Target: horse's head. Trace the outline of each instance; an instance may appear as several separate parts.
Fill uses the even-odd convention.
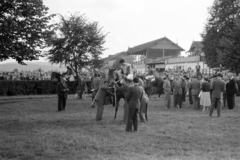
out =
[[[121,72],[120,74],[121,70],[117,70],[114,68],[115,69],[109,68],[108,76],[108,80],[113,81],[118,81],[122,79]]]
[[[114,71],[117,69],[113,68],[109,68],[108,75],[108,80],[113,81],[115,79],[114,76]]]
[[[60,78],[61,74],[57,72],[53,71],[55,72],[52,72],[51,76],[51,80],[56,80],[54,79],[60,80]]]

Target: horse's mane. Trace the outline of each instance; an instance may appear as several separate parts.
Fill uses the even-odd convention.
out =
[[[122,77],[120,71],[118,71],[114,69],[109,69],[108,74],[108,80],[111,80],[109,81],[113,80],[117,80],[117,81],[122,79]]]
[[[59,82],[60,78],[61,74],[58,72],[54,72],[56,71],[52,72],[51,77],[52,80],[56,78]]]

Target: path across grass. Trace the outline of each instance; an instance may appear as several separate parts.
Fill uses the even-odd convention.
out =
[[[125,133],[125,125],[120,123],[123,115],[123,108],[119,109],[117,120],[113,120],[114,112],[114,107],[110,106],[105,106],[103,121],[97,122],[95,120],[96,108],[90,108],[90,99],[80,100],[68,99],[66,112],[57,112],[57,98],[42,98],[38,99],[28,99],[21,101],[0,101],[0,160],[10,159],[19,160],[75,160],[86,159],[103,160],[107,159],[112,160],[142,160],[148,159],[152,160],[159,159],[167,160],[178,159],[183,160],[226,159],[231,159],[236,160],[240,159],[240,111],[238,107],[234,111],[222,110],[222,117],[217,118],[215,110],[213,118],[208,117],[208,113],[194,110],[186,103],[182,109],[174,109],[166,110],[164,106],[163,98],[157,99],[151,99],[148,112],[149,122],[146,124],[139,124],[139,131],[135,133]],[[240,101],[238,97],[237,105]]]

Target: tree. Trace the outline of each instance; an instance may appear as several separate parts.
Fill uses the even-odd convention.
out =
[[[218,51],[219,60],[222,62],[224,62],[225,67],[230,69],[231,70],[237,72],[235,73],[240,73],[240,66],[239,61],[240,63],[240,16],[237,20],[236,18],[235,25],[236,25],[233,29],[233,30],[227,33],[228,36],[221,39],[219,43],[221,44],[219,44],[223,49]]]
[[[26,64],[22,61],[27,60],[37,60],[41,56],[42,56],[41,52],[41,48],[43,48],[47,39],[51,36],[52,32],[51,28],[54,25],[48,25],[49,20],[55,15],[47,15],[48,8],[43,5],[43,0],[1,0],[0,3],[0,61],[6,60],[10,58],[14,59],[21,64]]]
[[[90,68],[93,70],[97,69],[101,69],[104,65],[104,61],[102,59],[98,58],[93,58],[90,63]]]
[[[81,81],[79,73],[83,67],[91,65],[92,59],[99,57],[105,49],[103,45],[105,42],[105,38],[107,34],[104,34],[101,27],[100,28],[98,22],[89,22],[85,16],[77,13],[71,15],[71,16],[67,18],[60,16],[60,22],[58,25],[58,30],[55,35],[51,40],[49,44],[51,48],[47,54],[48,58],[50,62],[58,64],[59,63],[63,65],[68,66],[75,72],[79,85],[80,85]]]
[[[240,14],[240,0],[215,0],[213,5],[210,9],[209,12],[210,16],[207,21],[204,31],[201,35],[203,39],[202,43],[204,46],[202,49],[205,55],[205,60],[209,67],[217,67],[221,64],[225,67],[230,68],[228,69],[233,69],[233,67],[229,65],[231,61],[227,61],[223,57],[225,56],[222,56],[228,54],[231,52],[226,53],[226,46],[223,44],[227,41],[224,40],[231,38],[232,39],[230,34],[228,33],[235,32],[236,26],[236,19],[238,19]],[[232,52],[230,53],[236,54],[236,52]]]

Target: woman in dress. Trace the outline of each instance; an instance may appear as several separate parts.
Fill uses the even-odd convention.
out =
[[[200,104],[203,108],[203,111],[208,110],[208,109],[211,105],[210,90],[210,83],[208,82],[208,78],[204,77],[203,80],[203,82],[201,88],[201,92],[202,92],[200,96]]]

